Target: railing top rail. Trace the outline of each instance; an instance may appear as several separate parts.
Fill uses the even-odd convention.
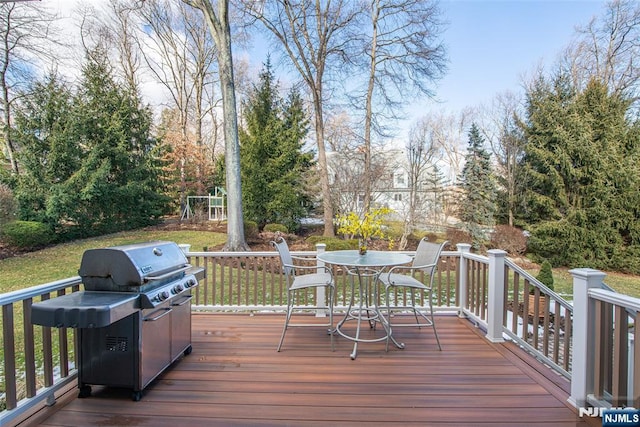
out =
[[[44,294],[54,292],[72,286],[81,284],[82,280],[80,276],[69,277],[64,279],[6,293],[0,294],[0,306],[22,301],[29,298],[37,297]],[[264,257],[277,257],[278,253],[274,250],[273,252],[269,251],[253,252],[249,251],[245,252],[225,252],[221,251],[213,252],[206,251],[200,252],[191,252],[186,253],[187,256],[196,257],[232,258],[245,256]],[[299,256],[315,256],[317,251],[292,251],[292,254]],[[460,256],[460,252],[456,251],[443,251],[441,256]],[[395,251],[407,254],[412,254],[416,251]]]
[[[0,294],[0,306],[6,305],[25,300],[26,299],[36,297],[48,293],[53,292],[82,283],[82,280],[80,276],[76,276],[48,283],[6,293]]]
[[[618,306],[626,308],[636,312],[636,313],[640,311],[640,299],[622,294],[612,291],[603,289],[599,289],[589,289],[588,292],[589,297]]]
[[[559,302],[563,306],[568,309],[573,309],[573,305],[567,301],[561,296],[549,288],[513,261],[509,258],[505,259],[505,264],[510,268],[516,272],[530,282],[540,288],[541,292],[549,296],[554,300]]]
[[[471,253],[470,252],[466,252],[461,254],[463,257],[469,259],[488,264],[489,262],[489,258],[483,255]],[[459,252],[453,252],[456,254],[460,254]]]
[[[278,257],[278,253],[275,251],[262,251],[258,252],[248,251],[235,252],[213,251],[190,251],[186,253],[187,256],[198,257],[219,257],[226,258],[244,256]],[[291,251],[292,255],[303,256],[314,256],[318,253],[315,251]],[[443,251],[441,256],[459,256],[461,252],[453,251]],[[394,251],[394,252],[406,254],[414,254],[415,250],[411,250],[407,251]]]

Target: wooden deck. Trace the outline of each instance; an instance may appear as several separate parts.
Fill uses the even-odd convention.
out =
[[[282,352],[275,351],[284,318],[281,314],[197,314],[193,315],[193,352],[173,365],[146,389],[140,402],[132,402],[130,391],[94,386],[91,398],[79,399],[75,390],[68,393],[55,405],[22,424],[46,426],[229,426],[252,425],[268,426],[355,425],[387,425],[395,421],[407,426],[525,426],[585,426],[597,420],[582,419],[566,404],[569,383],[543,367],[510,344],[491,344],[468,321],[452,316],[437,316],[437,323],[443,350],[438,351],[431,329],[396,328],[397,337],[407,345],[404,351],[393,347],[386,354],[383,343],[361,343],[356,361],[349,359],[352,343],[340,337],[336,337],[336,351],[331,353],[329,336],[320,328],[299,328],[288,331]]]

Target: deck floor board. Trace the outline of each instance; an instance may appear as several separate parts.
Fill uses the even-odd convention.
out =
[[[133,403],[129,390],[94,385],[92,397],[80,399],[70,393],[60,403],[41,412],[21,425],[49,427],[60,426],[231,426],[254,425],[258,426],[383,425],[398,421],[407,426],[586,426],[594,422],[580,417],[566,404],[570,384],[546,368],[528,369],[538,361],[518,355],[518,350],[507,344],[492,344],[468,321],[452,316],[437,316],[437,323],[443,351],[438,351],[431,329],[396,328],[397,338],[407,345],[403,350],[392,347],[385,353],[384,343],[360,343],[357,360],[349,359],[352,343],[341,337],[335,338],[336,350],[331,352],[329,336],[320,328],[299,328],[288,331],[281,353],[275,351],[281,331],[284,316],[272,314],[240,314],[194,313],[192,332],[193,352],[176,362],[146,388],[141,401]],[[365,331],[373,336],[381,331]]]

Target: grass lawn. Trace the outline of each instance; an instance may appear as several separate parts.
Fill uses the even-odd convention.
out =
[[[226,234],[208,231],[181,230],[177,231],[163,230],[135,230],[65,243],[22,255],[0,260],[0,293],[4,293],[71,277],[78,275],[78,270],[83,252],[88,249],[128,244],[156,240],[164,240],[173,241],[179,244],[192,244],[192,250],[199,251],[204,247],[218,245],[226,242]]]
[[[607,275],[604,279],[604,283],[619,293],[624,294],[638,298],[640,298],[640,276],[636,276],[613,272],[606,272]],[[561,295],[572,295],[573,291],[572,287],[573,280],[568,268],[558,268],[553,269],[554,283],[554,290]]]
[[[192,250],[198,251],[205,247],[214,246],[222,244],[226,241],[226,234],[212,231],[184,230],[163,230],[136,230],[65,243],[41,250],[10,258],[0,260],[0,293],[8,292],[71,277],[76,276],[83,252],[88,249],[155,240],[166,240],[192,245]],[[640,276],[627,275],[613,272],[608,272],[604,282],[618,292],[640,298]],[[572,278],[567,268],[555,268],[553,272],[555,289],[559,294],[568,296],[571,300],[572,290]],[[538,271],[529,271],[535,276]]]

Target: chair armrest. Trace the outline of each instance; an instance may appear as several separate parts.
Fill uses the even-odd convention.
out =
[[[435,267],[438,263],[435,263],[431,264],[422,265],[414,266],[401,266],[403,265],[393,267],[383,274],[386,274],[390,281],[391,274],[393,274],[397,272],[395,271],[401,270],[405,274],[410,272],[412,277],[414,275],[416,270],[422,270],[427,268],[431,268]]]
[[[332,278],[333,277],[333,273],[330,267],[325,265],[326,266],[319,267],[321,266],[308,266],[293,264],[283,264],[283,268],[291,268],[297,270],[316,270],[319,268],[324,268],[325,271],[331,274]],[[309,260],[308,258],[304,258],[302,259]]]

